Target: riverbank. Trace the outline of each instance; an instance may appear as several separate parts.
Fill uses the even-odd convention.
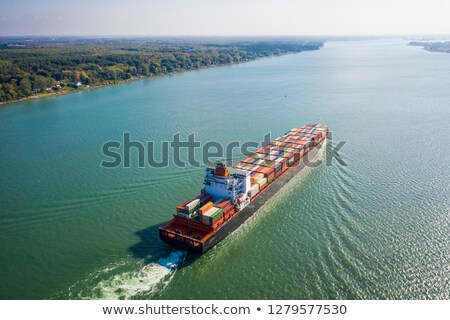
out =
[[[107,87],[115,85],[118,85],[134,81],[142,80],[152,78],[150,77],[145,77],[137,79],[121,81],[113,84],[85,87],[81,89],[76,89],[69,91],[60,91],[42,94],[38,94],[23,98],[16,100],[0,102],[0,106],[5,106],[29,100],[32,100],[52,97],[65,95],[77,93],[78,92],[89,91],[93,90]]]
[[[124,84],[136,81],[146,80],[175,75],[187,72],[197,71],[211,68],[216,67],[221,67],[239,64],[246,63],[258,60],[263,58],[267,58],[280,56],[288,54],[292,54],[292,52],[283,53],[283,54],[261,57],[249,60],[216,65],[211,65],[194,69],[184,70],[178,70],[171,73],[162,74],[129,79],[125,80],[120,80],[110,84],[99,85],[86,87],[84,86],[78,89],[52,92],[48,93],[34,95],[16,100],[0,102],[0,107],[9,105],[29,100],[33,100],[64,95],[73,94],[78,92],[89,91],[108,87],[118,85]]]
[[[82,38],[64,39],[58,38],[46,39],[36,38],[0,39],[0,100],[2,104],[18,101],[62,94],[127,82],[211,67],[251,61],[260,58],[320,49],[324,44],[320,41],[293,39],[218,39],[137,39],[90,39]]]

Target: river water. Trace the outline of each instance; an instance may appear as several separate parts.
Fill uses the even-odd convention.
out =
[[[450,232],[449,193],[450,54],[432,53],[408,45],[404,40],[384,40],[328,42],[321,50],[264,59],[236,65],[207,69],[62,96],[17,103],[0,107],[0,298],[9,299],[351,299],[449,299]],[[124,132],[129,132],[133,141],[170,141],[176,132],[184,139],[192,132],[200,142],[260,141],[268,131],[276,137],[289,129],[320,120],[333,131],[333,145],[347,141],[338,152],[345,165],[333,159],[330,165],[308,168],[292,181],[237,231],[201,257],[186,256],[162,243],[158,237],[158,227],[170,219],[176,205],[197,195],[202,185],[204,168],[170,166],[163,168],[139,168],[133,160],[130,168],[102,169],[102,144],[111,140],[121,141]]]

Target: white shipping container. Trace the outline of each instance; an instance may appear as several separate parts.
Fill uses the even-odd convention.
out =
[[[265,179],[264,175],[260,176],[256,181],[256,183],[258,183],[264,179]]]
[[[205,217],[209,217],[213,215],[220,209],[216,207],[212,207],[214,208],[209,209],[209,210],[201,216]]]
[[[257,182],[259,186],[259,190],[261,190],[264,185],[267,184],[267,178],[262,178],[261,180],[257,181]]]
[[[250,197],[252,197],[256,195],[259,191],[259,185],[257,184],[255,184],[250,188],[249,192],[248,192]]]
[[[200,204],[200,199],[196,199],[192,201],[185,206],[189,209],[187,210],[190,210]]]
[[[261,173],[258,173],[254,175],[253,178],[254,181],[258,181],[260,179],[264,177],[265,176]]]
[[[253,157],[251,158],[257,159],[259,158],[260,159],[265,157],[266,156],[265,154],[255,153],[249,156]]]
[[[254,164],[258,165],[263,164],[267,161],[264,159],[259,159],[255,161]]]

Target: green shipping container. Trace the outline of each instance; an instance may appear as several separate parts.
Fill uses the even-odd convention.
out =
[[[223,215],[223,211],[222,209],[218,209],[211,217],[212,221],[214,221],[221,217]]]
[[[200,205],[199,204],[189,210],[189,213],[192,213],[196,211],[200,208]]]

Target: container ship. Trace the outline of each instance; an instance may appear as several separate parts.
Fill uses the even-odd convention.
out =
[[[176,207],[176,213],[171,221],[159,228],[160,239],[173,246],[192,253],[200,254],[207,251],[235,230],[257,211],[261,207],[289,181],[303,169],[308,163],[314,159],[328,136],[328,128],[320,124],[310,124],[299,128],[294,128],[282,136],[270,142],[235,164],[229,167],[225,161],[217,163],[215,167],[207,167],[204,182],[204,186],[199,196],[191,200],[187,200]]]

